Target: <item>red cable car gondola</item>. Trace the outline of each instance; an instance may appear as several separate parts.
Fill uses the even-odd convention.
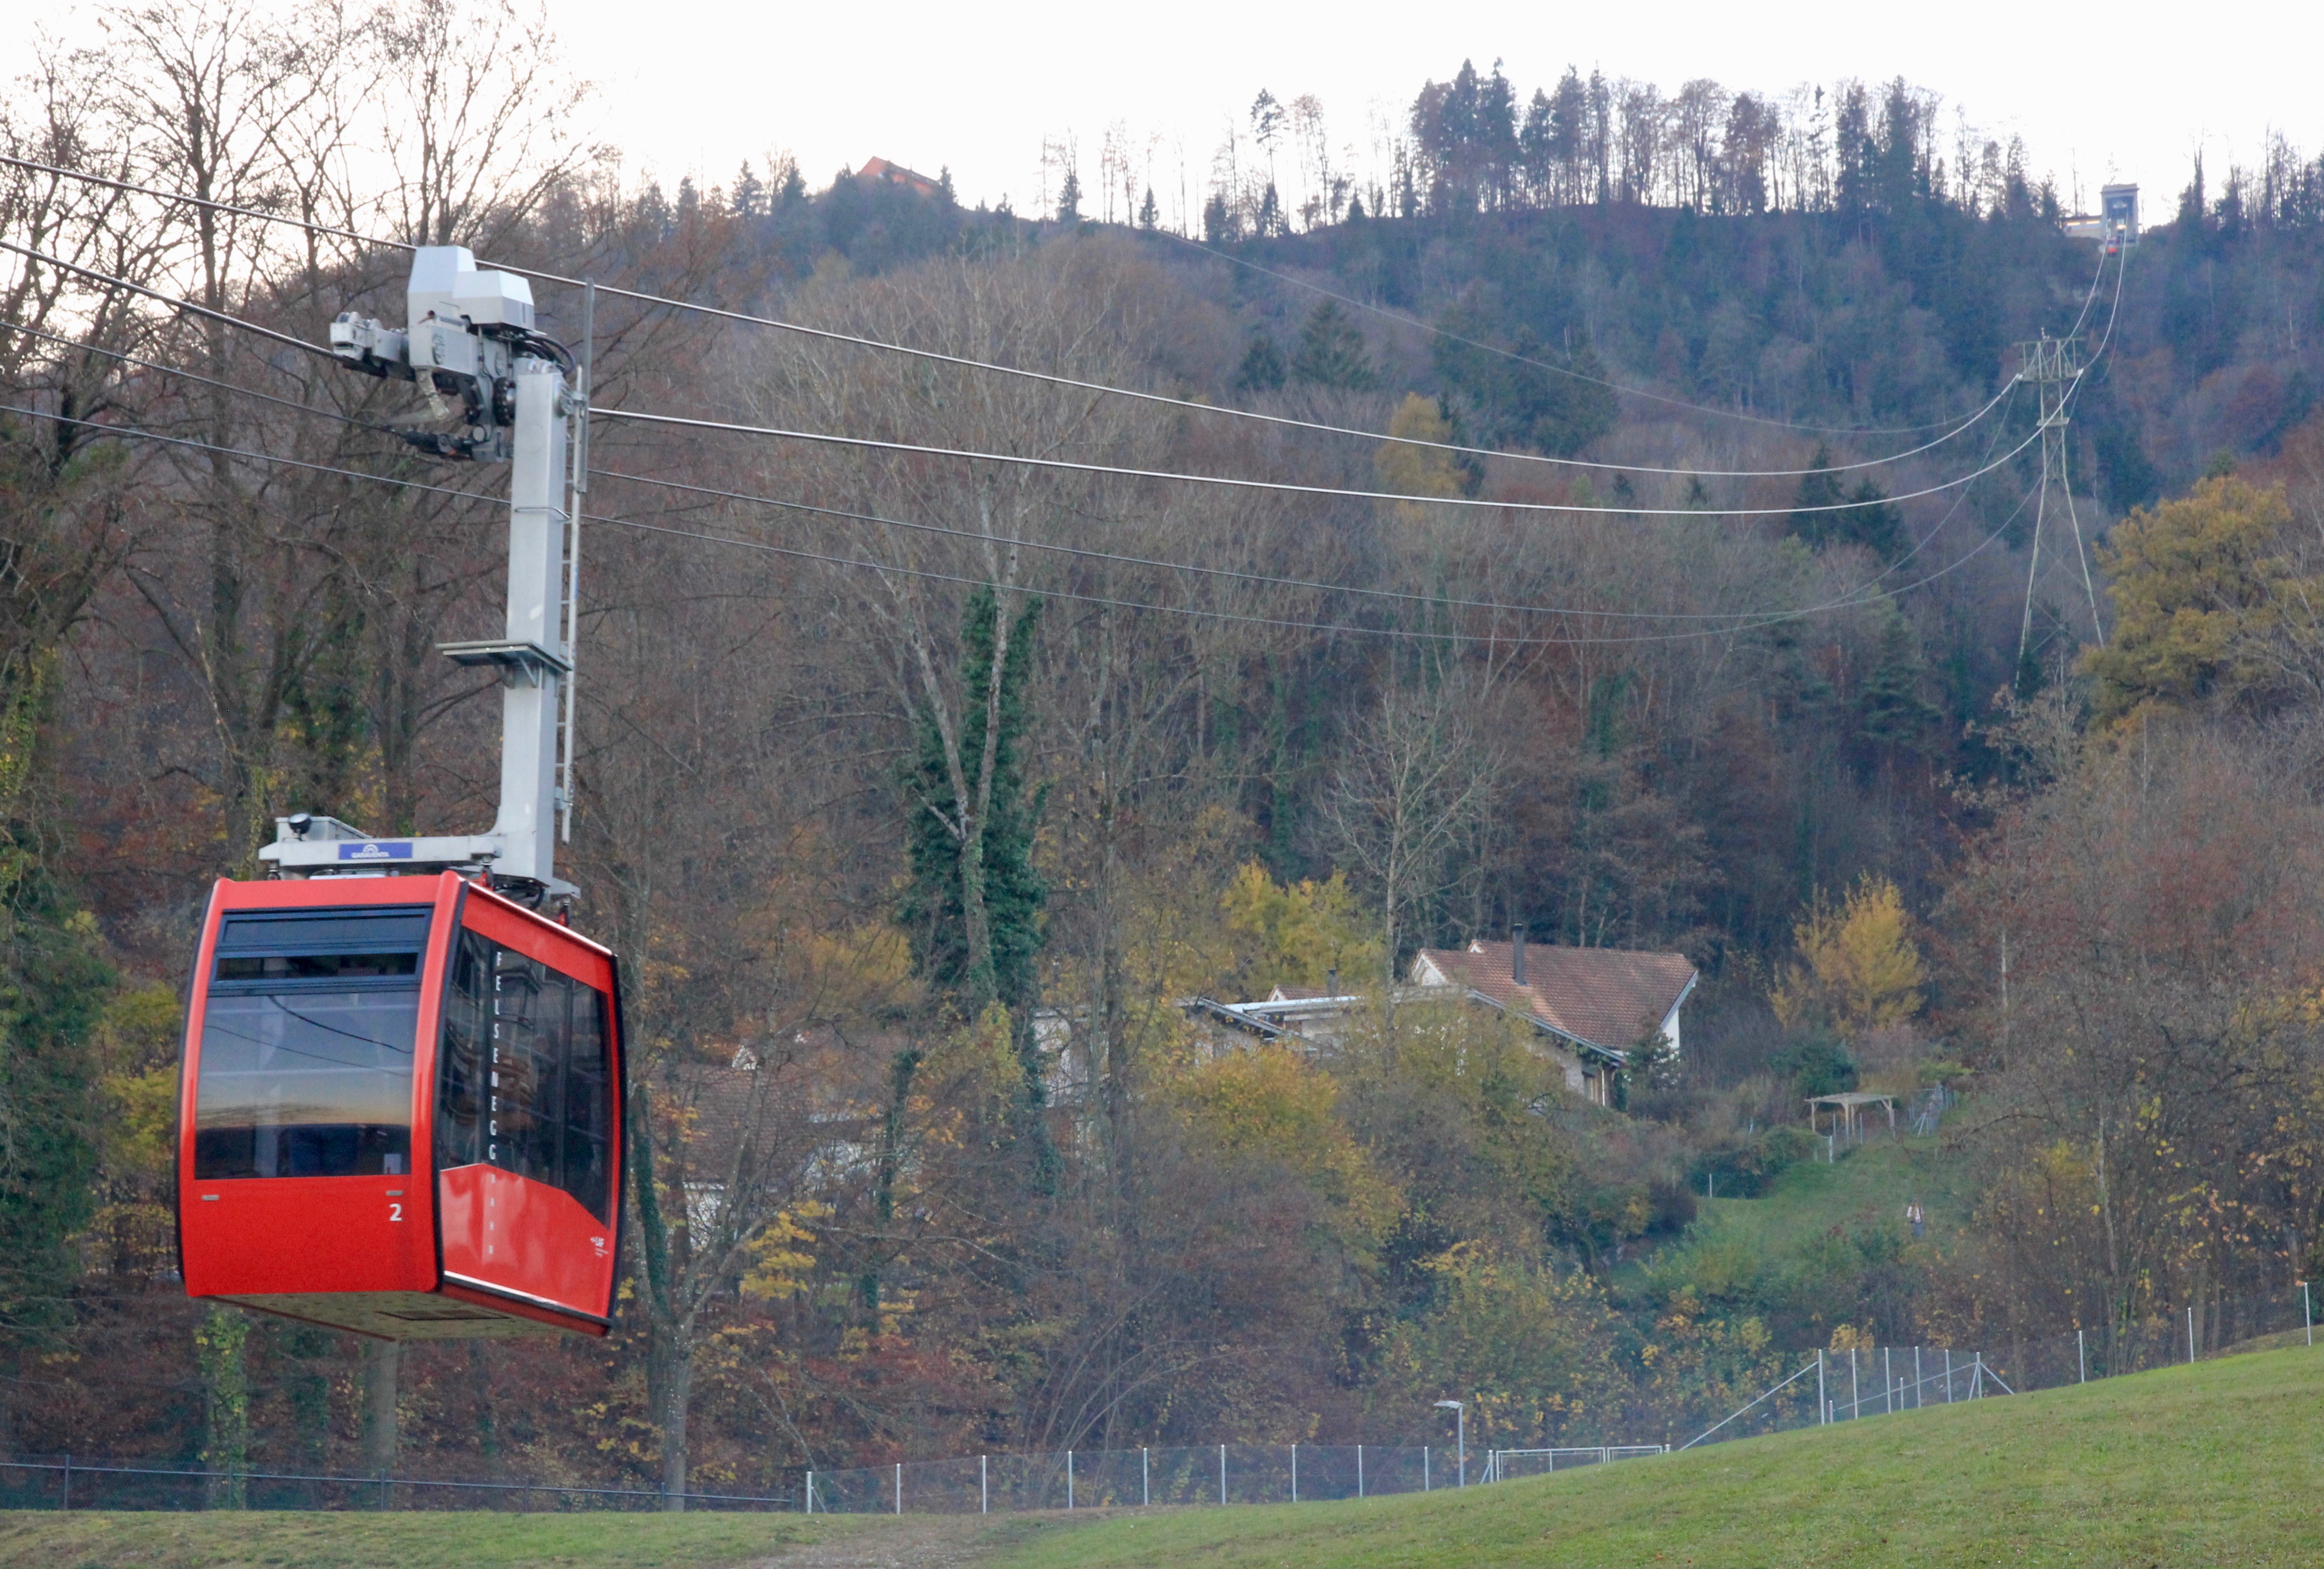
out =
[[[337,877],[217,884],[203,927],[188,1020],[179,1127],[180,1248],[188,1293],[392,1340],[568,1331],[601,1335],[610,1327],[621,1221],[623,1110],[618,976],[612,952],[453,872],[429,877]]]
[[[610,1328],[621,1219],[623,1100],[618,979],[613,954],[493,889],[567,909],[577,890],[554,876],[555,825],[570,808],[570,618],[563,588],[580,555],[567,486],[585,490],[586,459],[567,467],[567,427],[587,404],[566,391],[567,350],[535,332],[530,285],[512,273],[477,272],[465,248],[420,247],[407,289],[408,330],[344,314],[331,325],[332,348],[355,369],[457,395],[463,430],[405,434],[438,455],[511,463],[510,551],[504,636],[438,647],[461,665],[498,669],[503,679],[501,814],[487,835],[383,839],[305,812],[277,820],[277,842],[260,849],[275,880],[216,884],[194,966],[180,1091],[178,1211],[181,1269],[189,1293],[392,1340],[569,1331],[602,1335]],[[567,772],[558,788],[560,725]]]

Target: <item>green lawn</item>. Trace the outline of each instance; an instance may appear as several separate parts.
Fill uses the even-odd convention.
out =
[[[1181,1569],[1330,1565],[1334,1569],[1492,1569],[1537,1566],[1940,1564],[2307,1565],[2324,1560],[2324,1352],[2301,1349],[2230,1358],[2062,1390],[1978,1401],[1469,1491],[1344,1503],[1132,1515],[1034,1539],[994,1561],[1011,1569],[1153,1565]]]
[[[1963,1564],[2285,1565],[2324,1562],[2324,1350],[2296,1348],[2218,1360],[2078,1388],[1973,1402],[1482,1488],[1344,1503],[1124,1512],[1104,1518],[646,1515],[21,1513],[0,1515],[0,1564],[87,1569],[733,1569],[980,1564],[985,1569],[1515,1569],[1533,1566]]]
[[[1870,1223],[1901,1223],[1904,1204],[1916,1197],[1924,1205],[1932,1240],[1949,1237],[1969,1223],[1970,1204],[1966,1160],[1942,1152],[1940,1137],[1889,1139],[1884,1131],[1830,1165],[1818,1160],[1794,1167],[1774,1180],[1761,1198],[1703,1200],[1694,1234],[1735,1239],[1770,1257],[1839,1226],[1846,1230]]]
[[[262,1565],[316,1569],[690,1569],[761,1561],[785,1549],[891,1526],[890,1522],[779,1515],[590,1513],[513,1515],[471,1512],[313,1513],[287,1512],[193,1513],[77,1511],[0,1513],[0,1564],[60,1569],[253,1569]]]

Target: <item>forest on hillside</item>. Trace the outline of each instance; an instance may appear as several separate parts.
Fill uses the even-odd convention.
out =
[[[1392,1442],[1434,1432],[1435,1398],[1471,1398],[1471,1444],[1618,1442],[1658,1413],[1747,1398],[1800,1348],[2128,1328],[2308,1277],[2324,1260],[2324,159],[2203,171],[2118,254],[2070,236],[2021,150],[1943,153],[1926,93],[1843,82],[1798,111],[1698,82],[1669,100],[1571,78],[1527,106],[1472,68],[1418,88],[1387,184],[1314,205],[1233,164],[1185,235],[1138,208],[969,209],[949,186],[777,169],[668,192],[573,138],[553,37],[491,1],[395,0],[327,26],[205,1],[110,6],[106,50],[42,49],[0,97],[0,1449],[774,1491],[802,1469],[995,1450],[1242,1441]],[[189,953],[214,879],[254,876],[277,816],[304,810],[401,835],[486,823],[499,782],[495,686],[433,649],[498,624],[503,471],[426,458],[395,436],[417,400],[307,352],[341,310],[398,319],[409,257],[355,235],[468,245],[490,263],[595,282],[594,406],[897,443],[888,449],[595,418],[582,573],[573,921],[623,955],[633,1093],[630,1273],[611,1338],[369,1352],[335,1333],[186,1299],[176,1277],[172,1142]],[[1587,1106],[1495,1015],[1397,1005],[1410,955],[1525,925],[1537,943],[1682,951],[1702,971],[1676,1061],[1641,1053],[1615,1106]],[[1942,1135],[1971,1195],[1960,1221],[1915,1240],[1895,1217],[1754,1258],[1691,1229],[1705,1179],[1748,1195],[1808,1155],[1799,1097],[1849,1086],[1961,1095]],[[1183,1006],[1339,978],[1374,1002],[1336,1050],[1206,1049]],[[2072,334],[2086,362],[2052,493],[2015,346]],[[580,291],[537,281],[544,330],[576,339]],[[816,336],[656,305],[641,294],[781,320]]]

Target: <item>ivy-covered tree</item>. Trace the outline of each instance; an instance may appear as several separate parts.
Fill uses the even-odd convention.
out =
[[[1047,791],[1028,786],[1021,751],[1028,717],[1027,688],[1041,601],[1029,598],[1013,618],[1003,617],[993,588],[982,585],[971,595],[963,616],[962,701],[956,724],[925,707],[918,719],[918,744],[904,780],[910,875],[899,911],[920,974],[950,1004],[959,1021],[973,1020],[994,1001],[1009,1008],[1027,1078],[1028,1102],[1038,1103],[1042,1090],[1032,1028],[1047,887],[1033,863],[1033,847]]]

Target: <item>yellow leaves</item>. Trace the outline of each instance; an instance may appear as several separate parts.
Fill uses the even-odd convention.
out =
[[[818,1016],[854,1020],[871,1017],[909,1004],[917,996],[908,944],[901,931],[887,921],[865,922],[837,932],[807,932],[799,945],[808,971],[801,979],[816,1001]]]
[[[1246,984],[1259,992],[1275,985],[1323,986],[1335,970],[1344,988],[1368,983],[1381,972],[1380,949],[1370,922],[1342,872],[1321,882],[1308,880],[1287,885],[1276,883],[1255,861],[1240,867],[1220,902],[1236,943],[1238,964]]]
[[[1434,400],[1409,392],[1392,414],[1388,430],[1391,439],[1380,446],[1374,461],[1381,489],[1405,494],[1449,497],[1463,494],[1465,477],[1453,454],[1438,448],[1407,445],[1411,441],[1447,443],[1452,439],[1452,428]],[[1423,510],[1409,503],[1398,503],[1399,514],[1419,514]]]
[[[1333,1081],[1284,1048],[1264,1047],[1251,1051],[1231,1053],[1194,1067],[1172,1084],[1172,1094],[1191,1127],[1222,1154],[1237,1158],[1274,1159],[1298,1175],[1309,1188],[1332,1204],[1350,1222],[1355,1241],[1376,1242],[1393,1223],[1403,1201],[1396,1188],[1375,1170],[1369,1157],[1334,1114],[1338,1090]]]
[[[808,1244],[813,1241],[812,1223],[828,1218],[834,1211],[828,1205],[810,1201],[779,1213],[749,1246],[749,1260],[739,1286],[744,1294],[763,1298],[784,1298],[806,1290],[816,1258]]]
[[[118,992],[108,1003],[97,1032],[100,1103],[104,1109],[98,1140],[102,1166],[109,1181],[142,1195],[167,1192],[174,1162],[179,1075],[176,1057],[182,1020],[182,1010],[172,987],[154,984]]]
[[[2301,577],[2283,551],[2292,516],[2282,486],[2260,489],[2230,475],[2200,481],[2188,495],[2132,512],[2098,553],[2109,576],[2116,626],[2108,645],[2087,652],[2083,669],[2096,679],[2095,705],[2100,719],[2119,719],[2147,702],[2173,706],[2213,695],[2232,698],[2264,682],[2278,663],[2268,644],[2284,631],[2312,641],[2314,631],[2299,607],[2315,604],[2324,582]]]
[[[1795,942],[1805,965],[1791,965],[1771,992],[1770,1001],[1787,1029],[1813,1021],[1820,1013],[1850,1033],[1861,1034],[1902,1025],[1920,1011],[1924,970],[1896,884],[1868,873],[1849,891],[1840,909],[1827,906],[1820,891],[1794,929]]]
[[[1839,1352],[1859,1349],[1868,1351],[1875,1348],[1877,1338],[1869,1330],[1859,1330],[1852,1324],[1843,1324],[1835,1326],[1828,1349]]]
[[[922,1070],[921,1083],[931,1087],[942,1085],[966,1089],[998,1105],[1010,1102],[1021,1090],[1023,1070],[1015,1048],[1013,1019],[1006,1006],[997,1001],[987,1004],[976,1021],[944,1038],[930,1054]],[[922,1094],[914,1097],[915,1109],[924,1113],[933,1108],[938,1099],[955,1100],[959,1096]]]
[[[1421,1263],[1434,1278],[1432,1306],[1423,1318],[1393,1325],[1385,1350],[1385,1382],[1408,1402],[1431,1390],[1461,1389],[1470,1393],[1469,1418],[1472,1443],[1521,1435],[1536,1443],[1558,1432],[1564,1418],[1619,1397],[1623,1385],[1609,1355],[1613,1319],[1600,1287],[1581,1271],[1564,1272],[1471,1241],[1461,1242]]]

